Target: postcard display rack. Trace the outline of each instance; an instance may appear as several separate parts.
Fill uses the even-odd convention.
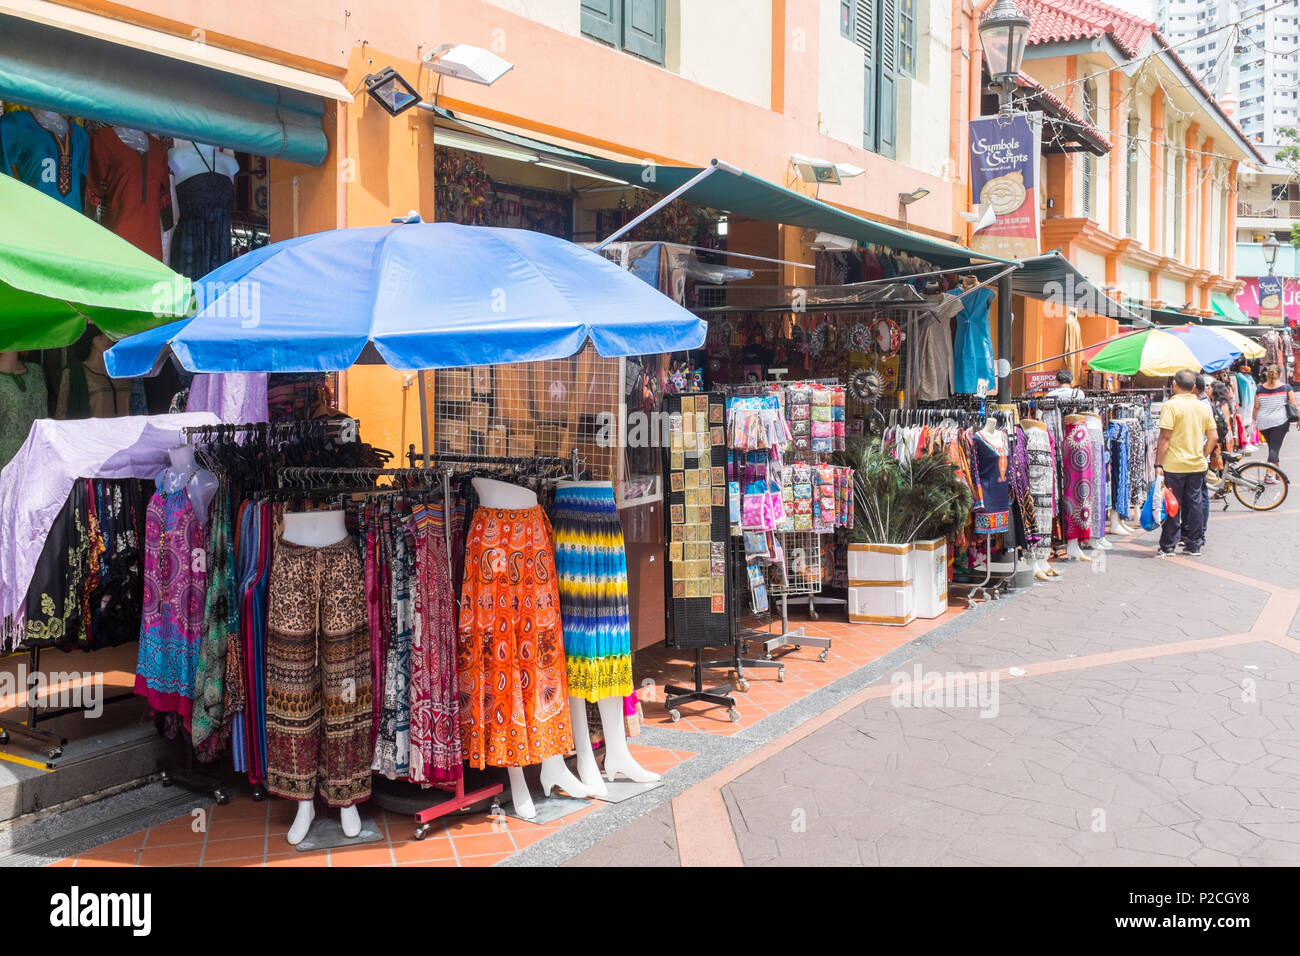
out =
[[[730,530],[726,475],[725,397],[704,392],[665,396],[662,409],[669,417],[669,441],[666,449],[668,549],[667,597],[670,617],[666,638],[667,646],[694,651],[694,688],[666,685],[664,702],[672,720],[679,720],[681,704],[700,701],[726,707],[733,722],[740,718],[730,684],[704,688],[703,671],[718,664],[703,660],[704,648],[732,646],[727,550]]]
[[[784,668],[774,654],[780,649],[796,650],[804,646],[820,648],[819,661],[827,660],[831,639],[809,635],[804,626],[791,629],[788,610],[790,597],[809,597],[821,591],[823,537],[852,524],[852,469],[829,464],[832,454],[845,448],[845,391],[836,381],[818,381],[734,387],[728,399],[729,493],[734,549],[743,567],[747,617],[766,623],[766,629],[741,625],[741,596],[736,595],[736,669],[743,683],[743,666],[779,666],[778,680],[784,679]],[[738,650],[754,643],[763,649],[762,661],[744,661]],[[772,599],[779,599],[780,631],[772,632]]]

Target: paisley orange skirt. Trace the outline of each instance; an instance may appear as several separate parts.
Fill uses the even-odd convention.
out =
[[[466,543],[464,584],[460,607],[458,647],[462,743],[470,767],[481,769],[487,766],[521,767],[573,750],[562,626],[550,524],[541,506],[517,511],[481,508],[475,512]]]

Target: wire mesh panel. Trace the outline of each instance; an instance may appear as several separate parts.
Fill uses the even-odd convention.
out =
[[[664,451],[668,485],[670,625],[667,636],[669,646],[684,648],[716,647],[732,643],[728,608],[727,575],[730,526],[726,484],[725,399],[720,395],[694,393],[664,397],[663,409],[669,416],[669,443]]]
[[[589,343],[580,353],[568,359],[441,370],[427,374],[433,378],[433,398],[429,423],[431,447],[436,453],[473,454],[500,457],[568,457],[577,447],[585,460],[592,479],[615,480],[621,447],[619,422],[622,399],[619,359],[601,357]]]
[[[774,595],[804,595],[820,593],[822,585],[822,535],[814,532],[777,533],[782,545],[783,561],[779,564],[773,564],[769,573],[769,590]]]

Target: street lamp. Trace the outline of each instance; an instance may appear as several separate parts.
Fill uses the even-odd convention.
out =
[[[1280,245],[1276,235],[1270,234],[1268,238],[1262,244],[1262,253],[1270,276],[1274,274],[1274,269]]]
[[[1031,20],[1020,11],[1013,0],[997,0],[996,4],[981,21],[978,30],[981,44],[993,84],[1000,89],[1000,113],[1010,113],[1012,108],[1011,95],[1021,67]]]

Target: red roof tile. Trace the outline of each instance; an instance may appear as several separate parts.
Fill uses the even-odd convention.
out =
[[[1136,56],[1157,28],[1155,23],[1134,16],[1118,8],[1092,0],[1018,0],[1018,7],[1033,21],[1027,43],[1033,44],[1090,38],[1107,35],[1131,58]]]

